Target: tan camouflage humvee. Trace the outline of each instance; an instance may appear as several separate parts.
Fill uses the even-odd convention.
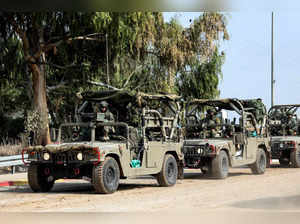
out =
[[[97,193],[114,193],[118,188],[120,179],[140,175],[151,175],[156,177],[160,186],[174,186],[177,178],[183,178],[183,156],[180,149],[182,144],[180,120],[181,108],[181,98],[177,96],[160,94],[154,95],[113,90],[96,93],[87,93],[83,95],[84,102],[77,112],[78,122],[63,124],[60,127],[57,142],[46,146],[32,146],[26,149],[29,156],[28,182],[32,190],[36,192],[45,192],[51,190],[56,180],[61,178],[86,179],[91,181]],[[106,105],[105,113],[97,108],[100,104]],[[110,119],[106,119],[108,112]]]
[[[296,168],[300,168],[300,136],[299,123],[298,119],[297,112],[300,106],[298,103],[293,105],[276,105],[271,108],[268,113],[269,119],[269,127],[271,138],[271,149],[272,159],[279,159],[280,165],[283,166],[290,166]]]
[[[214,100],[194,99],[187,104],[186,113],[185,138],[182,150],[184,154],[185,167],[190,168],[200,168],[202,172],[210,174],[213,178],[226,178],[228,175],[229,167],[235,167],[248,165],[254,174],[263,174],[270,161],[270,152],[269,139],[266,127],[266,118],[265,107],[260,100],[249,100],[227,99]],[[205,115],[205,109],[207,112]]]

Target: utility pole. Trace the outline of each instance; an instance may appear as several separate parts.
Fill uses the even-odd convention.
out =
[[[109,68],[108,59],[109,61],[108,56],[108,36],[107,32],[105,36],[106,38],[106,57],[107,71],[106,70],[107,74],[107,83],[109,86],[110,82],[109,71]]]
[[[272,16],[271,29],[271,108],[274,104],[274,86],[275,82],[274,77],[274,50],[273,52],[274,44],[274,39],[273,41],[274,33],[274,26],[273,22],[274,18],[274,12],[272,12]]]

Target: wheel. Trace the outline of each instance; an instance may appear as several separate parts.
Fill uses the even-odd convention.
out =
[[[51,179],[49,175],[43,174],[45,173],[43,172],[46,168],[40,165],[35,165],[30,165],[28,169],[28,182],[31,189],[35,192],[47,192],[51,190],[54,184],[55,180]]]
[[[212,160],[209,168],[209,172],[210,174],[213,178],[222,179],[226,178],[228,176],[229,168],[229,161],[227,153],[223,150],[221,150],[219,154],[214,158]]]
[[[263,174],[265,172],[266,168],[266,154],[264,150],[260,148],[257,150],[257,154],[255,163],[251,164],[250,167],[253,174]]]
[[[106,157],[105,161],[101,162],[93,168],[93,185],[97,193],[109,194],[114,192],[118,189],[120,177],[120,170],[117,162],[114,158],[110,157]]]
[[[280,167],[288,167],[289,166],[290,160],[287,158],[281,158],[279,159]]]
[[[160,173],[158,173],[157,178],[158,183],[160,186],[167,187],[172,186],[176,184],[176,182],[178,174],[178,166],[176,160],[173,155],[169,154],[166,154],[164,158],[162,169]]]
[[[291,164],[293,168],[300,168],[300,151],[297,147],[295,151],[294,151],[290,154],[290,158]]]

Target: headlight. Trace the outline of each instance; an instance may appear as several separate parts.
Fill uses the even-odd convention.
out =
[[[202,149],[200,148],[198,148],[198,154],[201,154],[202,153]]]
[[[48,160],[50,159],[50,154],[48,152],[44,152],[46,153],[43,153],[43,159],[47,161]]]
[[[77,155],[77,159],[81,161],[82,159],[83,161],[83,155],[80,151]]]
[[[282,143],[280,143],[280,148],[283,148],[284,144]]]

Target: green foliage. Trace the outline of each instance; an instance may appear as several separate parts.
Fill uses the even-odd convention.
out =
[[[29,109],[33,98],[32,85],[32,74],[28,68],[30,64],[28,57],[24,50],[25,45],[11,23],[12,19],[24,30],[29,40],[30,54],[37,52],[43,47],[60,42],[45,51],[45,65],[38,59],[36,63],[45,69],[47,92],[48,108],[51,115],[56,118],[54,122],[56,126],[60,123],[68,120],[69,115],[73,116],[77,101],[76,92],[92,89],[95,90],[103,88],[89,85],[87,81],[91,80],[109,84],[115,87],[151,93],[160,92],[169,92],[176,93],[185,97],[213,98],[219,95],[218,84],[222,75],[221,68],[225,57],[218,50],[219,42],[229,38],[226,28],[226,17],[219,13],[204,13],[187,28],[182,27],[174,17],[169,23],[164,22],[161,12],[130,12],[126,13],[114,12],[35,12],[33,13],[1,13],[0,18],[0,113],[11,113],[17,111],[25,111]],[[106,57],[106,33],[108,42],[108,65]],[[109,71],[107,75],[107,64]]]
[[[216,48],[215,52],[209,62],[203,63],[196,63],[190,67],[189,71],[182,71],[177,80],[178,92],[187,99],[190,98],[199,98],[208,99],[215,98],[219,96],[219,92],[218,87],[219,81],[222,77],[222,73],[221,68],[224,61],[224,57],[223,53],[219,54]]]

